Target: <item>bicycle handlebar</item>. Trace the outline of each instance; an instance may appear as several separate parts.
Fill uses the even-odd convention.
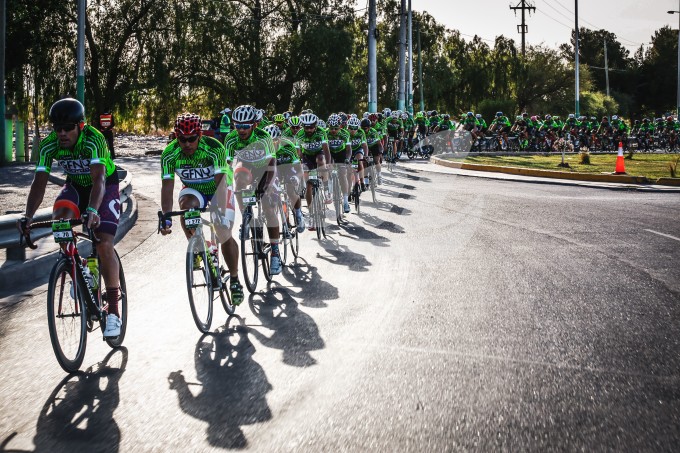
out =
[[[192,208],[183,210],[175,211],[171,211],[164,213],[160,210],[157,212],[158,216],[158,222],[157,235],[163,228],[166,220],[168,220],[172,217],[179,216],[183,216],[185,212],[190,211],[195,211],[204,212],[207,210],[207,206],[202,208]]]
[[[86,234],[75,232],[75,235],[88,239],[95,244],[99,242],[99,238],[95,234],[94,229],[88,228],[87,225],[88,214],[83,214],[82,218],[68,219],[56,219],[31,223],[30,227],[26,229],[27,218],[21,219],[22,229],[20,232],[20,246],[23,246],[24,240],[29,248],[33,250],[37,249],[37,246],[30,236],[32,228],[51,228],[53,223],[58,222],[69,222],[71,228],[81,225],[83,224],[88,233]]]

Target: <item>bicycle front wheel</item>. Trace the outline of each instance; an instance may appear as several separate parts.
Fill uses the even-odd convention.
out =
[[[119,265],[119,286],[118,307],[121,323],[121,334],[116,338],[106,339],[107,344],[112,348],[116,348],[121,346],[125,337],[128,314],[127,295],[126,285],[124,273],[121,261],[117,251],[114,250],[115,255]]]
[[[210,265],[207,259],[211,259],[206,252],[204,238],[197,234],[189,240],[187,249],[186,264],[186,277],[189,301],[192,314],[196,325],[199,330],[204,333],[208,333],[211,325],[213,312],[213,298],[214,290],[210,273]]]
[[[258,240],[262,239],[256,237],[258,228],[253,228],[254,222],[252,218],[247,223],[244,218],[241,228],[241,237],[240,241],[242,269],[246,286],[250,293],[255,292],[258,278],[258,258],[259,251]],[[251,210],[250,216],[253,215]]]
[[[371,166],[370,175],[370,188],[372,196],[373,204],[377,204],[376,190],[377,180],[376,181],[377,176],[376,175],[375,166]]]
[[[332,196],[334,208],[336,212],[336,220],[339,226],[342,224],[343,215],[342,196],[342,191],[337,173],[332,174],[332,183],[333,191]]]
[[[87,314],[85,300],[85,285],[78,278],[74,278],[71,259],[62,258],[53,267],[50,277],[47,295],[47,313],[50,338],[55,355],[60,366],[68,373],[76,372],[80,367],[83,361],[86,349],[87,327]]]
[[[289,244],[292,249],[292,233],[288,221],[288,215],[290,207],[286,201],[279,200],[278,205],[280,228],[281,241],[280,242],[280,254],[283,266],[287,263],[288,251]]]

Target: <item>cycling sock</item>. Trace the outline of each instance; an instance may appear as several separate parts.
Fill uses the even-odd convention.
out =
[[[230,284],[239,283],[239,279],[238,275],[234,276],[232,276],[234,275],[230,276]]]
[[[114,314],[120,318],[118,307],[118,303],[119,289],[118,287],[110,287],[112,288],[107,287],[106,290],[108,306],[108,314]]]
[[[343,197],[344,202],[347,203],[348,203],[349,194],[348,196],[348,194],[344,194]]]
[[[302,215],[302,211],[301,208],[297,208],[296,207],[295,212],[297,215]]]
[[[271,250],[272,254],[278,256],[279,254],[279,244],[277,243],[272,242],[271,245]]]

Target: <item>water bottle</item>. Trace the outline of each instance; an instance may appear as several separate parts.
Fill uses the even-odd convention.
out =
[[[96,290],[98,287],[99,282],[99,278],[98,259],[95,257],[87,257],[87,268],[91,276],[91,283],[92,288]]]
[[[86,284],[90,287],[94,286],[93,285],[93,277],[91,272],[89,268],[89,265],[88,260],[84,259],[83,258],[82,263],[83,274]]]
[[[215,244],[210,241],[208,241],[208,248],[213,264],[214,268],[217,268],[218,264],[218,248]]]

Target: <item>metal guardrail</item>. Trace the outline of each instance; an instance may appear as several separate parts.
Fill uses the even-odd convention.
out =
[[[20,214],[7,214],[0,217],[0,249],[7,249],[7,259],[20,260],[25,260],[25,249],[19,245],[19,233],[16,226],[16,222],[23,216]],[[132,174],[124,169],[117,167],[118,174],[121,179],[119,186],[120,198],[121,205],[127,201],[132,191]],[[52,207],[40,209],[34,216],[34,221],[44,221],[52,219]],[[51,234],[51,230],[44,228],[36,231],[32,234],[32,238],[39,239]]]

